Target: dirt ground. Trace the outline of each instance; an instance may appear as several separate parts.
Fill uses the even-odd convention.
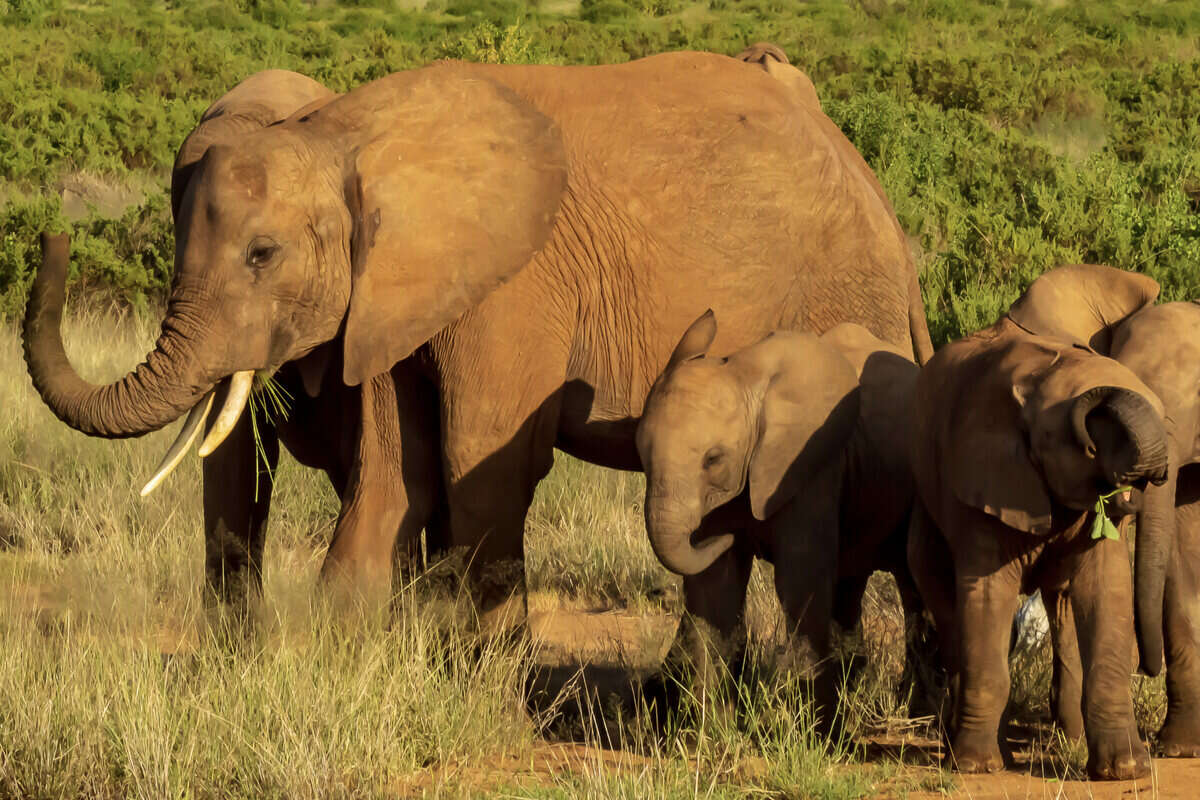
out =
[[[1103,782],[1046,780],[1013,769],[991,776],[955,776],[956,789],[947,795],[933,792],[912,792],[907,795],[910,800],[949,797],[977,800],[996,800],[1011,798],[1061,798],[1065,800],[1080,798],[1094,798],[1098,800],[1115,800],[1129,798],[1159,798],[1163,800],[1189,800],[1200,796],[1200,759],[1154,759],[1152,776],[1136,781]]]
[[[1002,773],[984,776],[950,775],[938,767],[943,751],[938,741],[906,734],[879,735],[861,743],[866,761],[888,760],[901,765],[895,777],[879,789],[878,798],[903,796],[915,800],[950,797],[977,800],[1035,798],[1115,800],[1127,798],[1159,798],[1166,800],[1200,798],[1200,759],[1153,759],[1151,776],[1138,781],[1098,782],[1054,778],[1054,767],[1039,764],[1032,741],[1038,733],[1014,726],[1009,738],[1017,764]],[[668,615],[640,615],[622,611],[593,612],[564,608],[550,598],[532,598],[530,608],[530,629],[541,649],[539,661],[549,666],[542,677],[548,692],[570,679],[579,680],[579,663],[597,663],[584,671],[588,683],[619,694],[633,672],[649,669],[664,656],[678,622]],[[469,776],[475,782],[515,785],[544,783],[559,772],[601,769],[637,769],[642,761],[636,754],[569,743],[548,743],[537,748],[534,757],[518,765],[496,765],[493,774]],[[911,787],[938,785],[948,787],[937,791],[915,791]],[[758,766],[747,762],[741,770],[751,777]],[[627,668],[611,665],[617,652]],[[557,662],[564,664],[557,673],[552,665]]]

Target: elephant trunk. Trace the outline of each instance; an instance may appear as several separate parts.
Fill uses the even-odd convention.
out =
[[[733,536],[728,534],[712,537],[697,547],[692,545],[691,536],[700,526],[702,516],[697,509],[690,509],[661,498],[648,497],[645,512],[647,530],[653,550],[660,561],[667,569],[682,575],[692,575],[702,572],[714,563],[733,543]]]
[[[1163,420],[1147,400],[1136,392],[1112,387],[1099,387],[1080,397],[1072,410],[1072,422],[1081,444],[1097,457],[1108,482],[1117,487],[1144,481],[1149,482],[1145,494],[1143,512],[1139,515],[1138,538],[1135,554],[1135,623],[1142,672],[1154,676],[1160,671],[1163,648],[1162,616],[1166,568],[1172,544],[1174,490],[1172,484],[1174,467],[1169,470],[1168,439]]]
[[[1137,516],[1137,540],[1135,550],[1135,624],[1139,653],[1139,670],[1152,678],[1161,672],[1164,640],[1162,625],[1165,577],[1175,538],[1175,497],[1178,466],[1171,464],[1165,482],[1159,486],[1149,485],[1145,490],[1141,509]]]
[[[24,321],[23,336],[25,358],[34,386],[51,410],[65,423],[88,435],[115,438],[140,436],[169,424],[194,406],[214,385],[201,377],[197,360],[192,356],[196,316],[185,301],[174,297],[154,350],[134,371],[109,385],[96,386],[81,378],[67,359],[60,331],[69,256],[68,236],[43,234],[41,239],[43,260],[32,287]],[[185,373],[184,364],[194,365]]]

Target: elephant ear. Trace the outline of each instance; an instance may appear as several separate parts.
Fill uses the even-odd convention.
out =
[[[351,240],[352,288],[345,328],[344,381],[352,386],[389,369],[520,271],[549,238],[567,181],[566,155],[556,125],[508,88],[448,67],[431,67],[386,78],[355,91],[377,90],[387,80],[385,100],[373,109],[368,142],[360,149],[346,178],[346,193],[354,227]]]
[[[1112,332],[1123,320],[1155,302],[1160,288],[1157,282],[1146,275],[1102,265],[1079,264],[1053,268],[1035,280],[1009,310],[1008,317],[1031,334],[1083,344],[1104,355],[1110,353]]]
[[[692,359],[699,358],[705,355],[715,339],[717,331],[717,324],[713,310],[708,309],[690,325],[681,337],[670,357],[664,372],[668,372],[679,364]]]
[[[1051,501],[1043,477],[1032,460],[1022,412],[1028,388],[1018,382],[1008,394],[994,390],[992,396],[973,402],[955,420],[949,431],[949,454],[943,465],[955,495],[959,501],[993,516],[1011,528],[1038,535],[1048,533],[1051,525]]]
[[[805,485],[823,470],[840,463],[858,418],[860,400],[854,367],[830,345],[818,342],[812,335],[778,333],[758,346],[764,357],[777,365],[768,380],[758,418],[759,438],[750,458],[749,479],[751,510],[757,520],[767,520],[802,491]]]

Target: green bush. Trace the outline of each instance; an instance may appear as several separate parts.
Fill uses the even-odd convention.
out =
[[[941,0],[681,2],[677,0],[591,0],[521,4],[512,0],[439,0],[422,4],[379,0],[333,4],[283,0],[213,0],[157,6],[127,0],[113,4],[2,0],[0,15],[0,315],[11,317],[22,309],[42,227],[73,230],[80,285],[132,304],[163,293],[174,246],[164,199],[175,150],[206,105],[243,77],[265,67],[295,68],[340,91],[396,70],[447,57],[499,63],[607,64],[683,48],[733,53],[758,40],[776,41],[814,79],[827,112],[875,167],[920,255],[927,310],[937,343],[989,322],[1035,275],[1059,262],[1098,261],[1144,271],[1162,282],[1166,299],[1200,295],[1200,7],[1188,2],[1067,4]],[[79,173],[153,188],[127,210],[100,209],[83,219],[67,219],[59,199],[63,181]]]

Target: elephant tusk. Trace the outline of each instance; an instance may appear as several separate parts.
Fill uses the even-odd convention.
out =
[[[197,452],[202,458],[212,453],[232,431],[248,401],[253,383],[254,370],[235,372],[231,378],[229,391],[221,411]]]
[[[144,497],[154,491],[176,467],[201,431],[212,406],[215,392],[210,391],[193,407],[175,440],[158,465],[152,477],[140,491],[140,496]]]

